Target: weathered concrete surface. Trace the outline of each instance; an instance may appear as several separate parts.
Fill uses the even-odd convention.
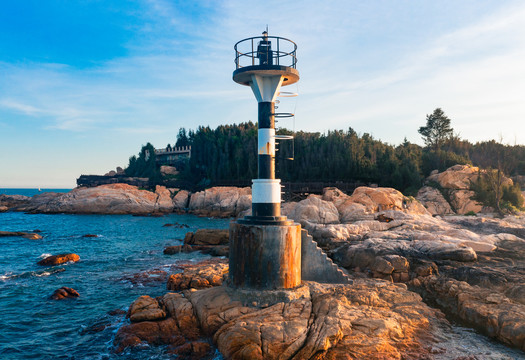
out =
[[[343,284],[351,282],[350,278],[318,247],[316,243],[304,228],[301,232],[301,276],[303,281],[314,281],[322,283],[339,283]]]
[[[281,226],[257,225],[248,225],[231,222],[230,227],[229,265],[230,271],[229,279],[233,287],[263,289],[287,289],[297,287],[301,282],[301,228],[299,224]]]

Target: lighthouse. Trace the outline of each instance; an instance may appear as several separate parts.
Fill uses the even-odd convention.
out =
[[[235,69],[233,73],[233,79],[236,83],[250,87],[258,103],[258,135],[257,150],[258,168],[257,179],[252,179],[252,215],[230,223],[229,284],[234,287],[262,290],[291,289],[301,284],[301,226],[281,215],[281,180],[275,178],[275,157],[276,147],[275,118],[290,116],[293,114],[277,113],[275,104],[277,96],[284,94],[280,88],[296,83],[299,79],[299,73],[296,68],[297,62],[296,52],[298,47],[292,40],[270,35],[266,31],[260,36],[244,39],[235,44]]]

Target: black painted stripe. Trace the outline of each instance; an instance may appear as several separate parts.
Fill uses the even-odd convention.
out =
[[[269,155],[258,155],[258,179],[275,179],[275,159],[273,156]]]
[[[279,217],[280,215],[280,203],[252,203],[252,216],[255,217]]]
[[[275,121],[274,112],[275,104],[272,102],[258,102],[258,125],[259,129],[268,128],[275,128]]]

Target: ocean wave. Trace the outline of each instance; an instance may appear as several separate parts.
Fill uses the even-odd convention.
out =
[[[19,274],[7,273],[0,275],[0,280],[5,281],[12,279],[26,278],[33,277],[43,277],[66,271],[66,269],[64,268],[56,268],[52,269],[48,269],[39,271],[30,271]]]
[[[42,254],[38,257],[42,259],[45,258],[53,255],[49,253],[44,253]]]

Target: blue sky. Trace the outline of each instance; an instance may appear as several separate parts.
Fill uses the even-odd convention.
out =
[[[79,174],[102,174],[118,166],[125,167],[130,157],[149,141],[159,148],[174,142],[179,127],[192,128],[257,120],[256,100],[250,90],[232,82],[234,44],[240,39],[259,35],[268,23],[270,34],[290,38],[298,44],[298,68],[302,80],[290,90],[299,92],[299,97],[282,101],[280,110],[296,112],[296,120],[283,120],[280,125],[298,130],[323,132],[330,129],[354,129],[395,145],[406,139],[422,144],[417,128],[425,124],[425,116],[440,106],[452,120],[452,126],[461,137],[474,141],[496,139],[511,144],[525,144],[525,4],[521,1],[280,1],[180,1],[154,0],[118,1],[19,0],[3,2],[0,14],[0,187],[73,187]]]

